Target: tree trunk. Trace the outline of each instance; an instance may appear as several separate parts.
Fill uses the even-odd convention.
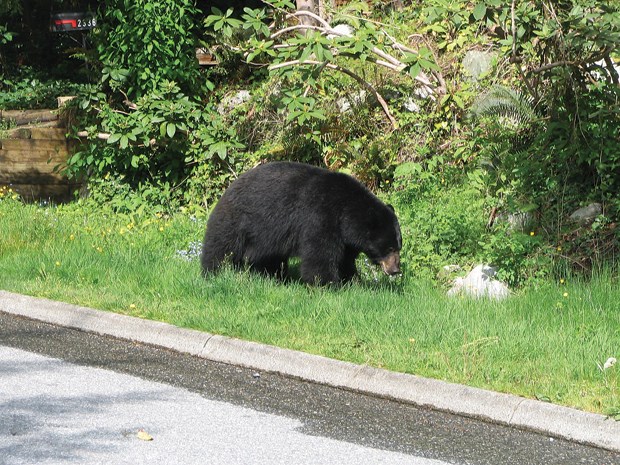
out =
[[[301,10],[310,12],[319,15],[319,10],[318,6],[319,0],[296,0],[297,11]],[[311,18],[307,16],[300,16],[301,24],[306,25],[319,25],[316,21]]]

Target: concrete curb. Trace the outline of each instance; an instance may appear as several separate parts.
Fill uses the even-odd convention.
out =
[[[0,291],[0,311],[67,327],[163,347],[214,361],[246,367],[262,371],[279,373],[304,380],[397,400],[456,414],[546,434],[551,436],[620,452],[620,423],[603,416],[551,404],[435,380],[330,359],[301,352],[176,327],[172,325],[53,301]]]

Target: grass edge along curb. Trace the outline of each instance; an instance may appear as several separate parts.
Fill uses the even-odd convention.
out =
[[[49,323],[162,347],[214,361],[251,368],[262,371],[279,373],[287,376],[362,393],[391,399],[415,405],[545,434],[550,436],[610,450],[620,453],[620,423],[598,414],[583,412],[575,409],[476,388],[340,361],[301,352],[173,326],[167,323],[149,320],[38,298],[31,297],[0,290],[0,311]]]

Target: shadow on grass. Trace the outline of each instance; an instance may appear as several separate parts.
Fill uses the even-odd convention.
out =
[[[214,275],[207,275],[205,279],[210,279],[210,276],[220,275],[226,281],[231,278],[237,286],[240,277],[256,283],[263,282],[271,285],[331,291],[336,292],[360,288],[364,290],[387,292],[398,294],[403,294],[407,281],[404,276],[387,276],[377,266],[358,261],[358,273],[351,281],[344,283],[331,283],[327,285],[311,285],[304,282],[301,276],[301,261],[297,258],[290,258],[287,272],[285,277],[274,276],[246,265],[242,268],[236,267],[229,262],[225,263]]]

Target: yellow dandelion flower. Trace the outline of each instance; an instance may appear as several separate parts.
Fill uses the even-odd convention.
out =
[[[568,297],[568,292],[564,292],[563,295],[563,297],[566,297],[564,298]]]
[[[58,261],[56,261],[55,264],[56,267],[60,267],[61,263]]]
[[[564,284],[565,283],[565,279],[563,278],[560,279],[560,284]]]
[[[132,304],[129,305],[129,308],[132,309],[136,309],[136,305],[132,303]]]
[[[530,236],[534,236],[535,234],[534,230],[533,232],[532,230],[530,233]]]
[[[70,234],[69,238],[72,242],[75,238],[74,234]]]

